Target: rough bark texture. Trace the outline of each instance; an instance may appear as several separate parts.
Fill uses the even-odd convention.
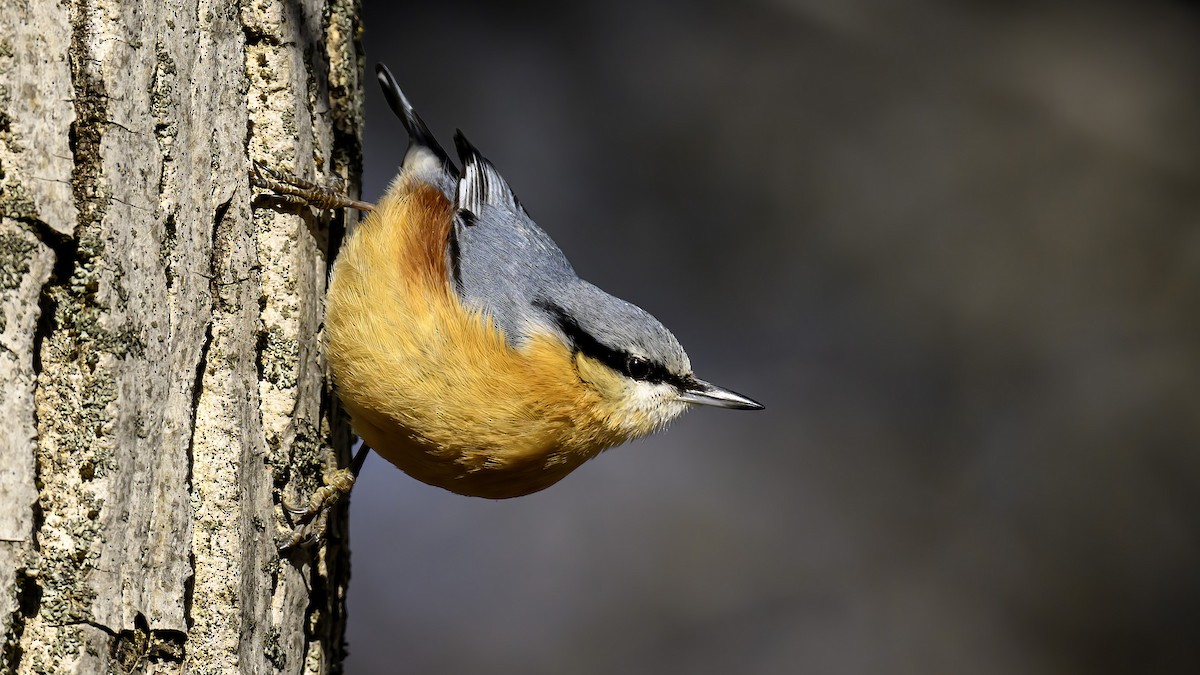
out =
[[[341,521],[333,519],[328,545],[280,558],[275,543],[288,527],[279,499],[302,500],[319,484],[321,471],[345,460],[348,434],[331,412],[318,339],[328,263],[344,224],[311,213],[255,208],[247,177],[249,158],[311,178],[358,180],[361,66],[357,0],[14,0],[0,14],[0,431],[0,672],[327,672],[340,670],[348,562]]]

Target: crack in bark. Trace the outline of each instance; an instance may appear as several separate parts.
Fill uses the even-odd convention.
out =
[[[193,432],[189,435],[186,453],[187,470],[185,484],[192,490],[195,460],[194,447],[198,412],[203,389],[204,375],[207,369],[209,352],[213,341],[212,322],[211,316],[205,327],[205,334],[198,357],[192,387],[192,398],[190,428]],[[188,566],[191,571],[185,582],[183,593],[183,616],[189,631],[194,622],[192,616],[195,586],[196,562],[194,551],[188,550]]]
[[[16,585],[17,608],[10,615],[7,639],[3,646],[3,653],[0,657],[0,662],[11,668],[13,672],[18,672],[23,655],[21,642],[25,627],[26,620],[36,615],[40,607],[42,594],[42,588],[36,577],[30,574],[28,570],[17,570]]]
[[[77,242],[73,237],[60,233],[41,220],[25,221],[33,226],[32,232],[38,240],[52,251],[55,257],[50,278],[43,287],[39,295],[39,313],[32,344],[32,368],[35,377],[39,377],[43,369],[42,358],[42,350],[44,344],[58,328],[57,313],[60,291],[74,273],[78,252]]]

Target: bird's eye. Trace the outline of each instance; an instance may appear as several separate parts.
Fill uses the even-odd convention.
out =
[[[646,359],[638,356],[631,355],[626,357],[625,366],[625,372],[630,378],[640,380],[646,379],[649,375],[651,370],[650,362]]]

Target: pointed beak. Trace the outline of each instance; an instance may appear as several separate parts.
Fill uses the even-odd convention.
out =
[[[684,389],[680,393],[680,400],[690,403],[724,408],[744,410],[762,410],[764,406],[753,400],[734,392],[695,378],[691,378]]]

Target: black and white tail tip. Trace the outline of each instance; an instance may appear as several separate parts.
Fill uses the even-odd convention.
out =
[[[402,122],[410,137],[410,147],[415,146],[427,149],[434,154],[449,173],[457,176],[457,171],[453,163],[397,84],[389,69],[383,63],[376,63],[376,75],[389,106],[393,112]]]

